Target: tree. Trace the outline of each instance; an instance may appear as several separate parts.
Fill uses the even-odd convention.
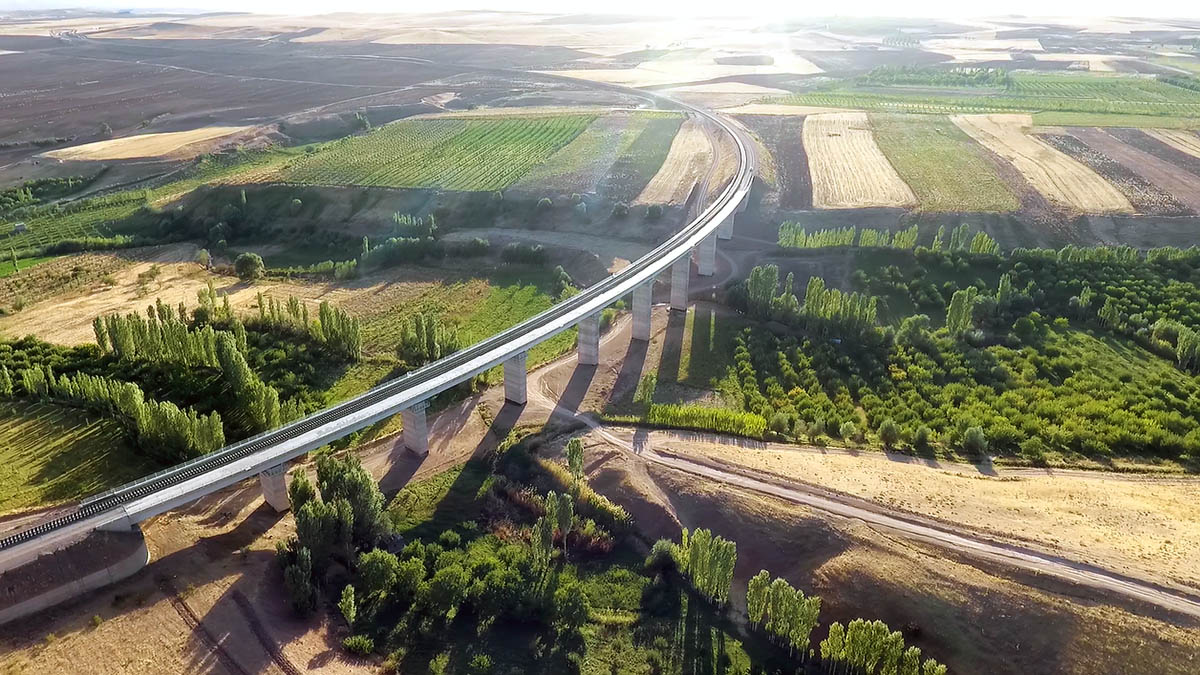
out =
[[[0,396],[7,397],[11,397],[13,394],[13,383],[11,375],[6,366],[0,366]]]
[[[297,550],[294,562],[284,568],[284,580],[290,603],[294,611],[301,616],[306,616],[316,608],[316,590],[312,582],[313,567],[310,553],[307,548],[302,547]]]
[[[584,473],[583,446],[582,441],[578,438],[571,438],[566,445],[566,456],[569,470],[575,481],[575,491],[577,492]]]
[[[880,423],[879,430],[880,438],[886,448],[891,449],[900,437],[900,432],[899,428],[891,418],[887,418]]]
[[[244,252],[235,259],[234,266],[235,272],[240,279],[245,280],[253,280],[261,278],[265,272],[265,265],[262,258],[258,254],[250,252]]]
[[[293,474],[292,479],[288,487],[289,499],[293,512],[297,512],[304,507],[304,505],[316,498],[316,490],[309,479],[306,471],[300,469]]]
[[[649,221],[658,221],[663,215],[664,211],[662,205],[658,204],[652,204],[647,207],[646,218]]]
[[[571,579],[561,582],[555,591],[553,599],[553,626],[560,635],[571,635],[576,633],[586,624],[590,610],[586,595],[578,582]]]
[[[557,496],[554,511],[557,521],[557,527],[561,537],[564,555],[565,560],[568,555],[568,537],[573,527],[574,515],[574,499],[569,495],[564,493]],[[549,500],[555,499],[555,495],[552,491],[547,498]]]
[[[365,598],[370,598],[387,592],[396,584],[401,571],[401,563],[395,555],[389,552],[378,549],[360,554],[357,566],[357,578]],[[422,576],[424,570],[422,565]]]
[[[357,456],[351,454],[341,458],[323,456],[317,460],[318,485],[323,499],[327,501],[344,500],[349,505],[352,515],[352,542],[363,548],[371,547],[389,529],[383,510],[383,497],[373,477],[363,467]]]
[[[973,426],[968,428],[964,434],[963,441],[963,447],[967,452],[978,455],[983,454],[987,448],[987,440],[984,432],[982,428],[978,426]]]
[[[207,249],[202,248],[198,250],[195,258],[196,262],[206,269],[210,268],[211,260],[211,255]]]
[[[758,625],[762,623],[767,606],[767,601],[770,582],[770,575],[766,570],[762,570],[749,580],[747,591],[747,608],[748,616],[752,624]]]
[[[353,585],[346,585],[343,590],[338,605],[339,609],[346,620],[348,625],[353,629],[357,614],[357,609],[355,597],[355,590]]]

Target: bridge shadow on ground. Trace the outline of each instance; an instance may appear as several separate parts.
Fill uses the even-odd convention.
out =
[[[660,384],[679,382],[680,369],[682,358],[683,339],[687,316],[686,312],[674,311],[669,311],[666,328],[663,339],[662,351],[658,369],[658,377]]]
[[[572,413],[579,413],[579,407],[586,395],[597,371],[597,366],[577,364],[571,376],[559,397],[556,406],[561,411]]]
[[[632,397],[640,380],[647,355],[649,342],[640,340],[631,340],[609,397],[609,406],[616,407],[628,406],[632,401]]]

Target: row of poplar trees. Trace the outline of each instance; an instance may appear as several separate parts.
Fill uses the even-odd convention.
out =
[[[737,560],[736,543],[714,535],[708,529],[698,529],[691,533],[684,527],[679,550],[682,571],[689,579],[695,590],[712,602],[720,606],[728,603],[734,568]]]
[[[136,384],[81,373],[56,377],[50,366],[34,366],[19,373],[27,394],[41,399],[87,408],[113,417],[125,424],[139,447],[149,455],[162,461],[181,461],[218,449],[226,443],[219,413],[199,415],[193,410],[182,410],[171,402],[161,402],[148,399]],[[4,367],[0,372],[0,393],[12,396],[12,378]]]
[[[404,323],[400,342],[397,347],[397,356],[410,367],[416,367],[439,359],[461,349],[462,345],[457,332],[452,326],[448,326],[434,313],[423,314],[417,313],[408,318]]]
[[[114,314],[93,319],[93,328],[97,344],[102,352],[114,355],[125,361],[146,361],[188,367],[217,367],[219,363],[217,355],[217,340],[219,332],[210,325],[193,328],[186,321],[186,310],[181,306],[179,312],[157,300],[155,305],[147,307],[147,318],[135,313],[124,315]],[[246,330],[240,321],[232,319],[230,331],[241,352],[246,350]]]
[[[324,345],[331,351],[351,361],[361,360],[362,348],[361,327],[357,319],[326,301],[320,303],[317,322],[311,321],[307,304],[292,296],[284,303],[273,297],[265,296],[260,292],[257,297],[259,312],[258,321],[261,327],[275,331],[284,330],[305,335]]]

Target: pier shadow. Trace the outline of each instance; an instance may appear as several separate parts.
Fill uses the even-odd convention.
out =
[[[561,394],[556,404],[561,411],[568,412],[572,414],[578,413],[579,408],[589,389],[596,373],[598,366],[592,365],[577,364]]]

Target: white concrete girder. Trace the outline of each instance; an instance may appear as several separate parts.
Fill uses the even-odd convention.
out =
[[[728,240],[732,239],[734,231],[734,214],[729,214],[717,228],[717,235],[720,240]]]

